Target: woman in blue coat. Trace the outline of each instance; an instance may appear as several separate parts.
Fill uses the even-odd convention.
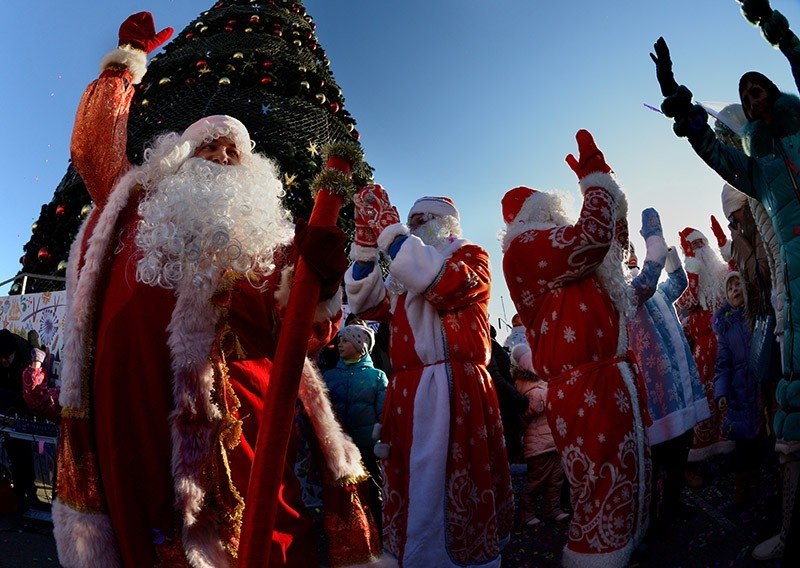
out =
[[[739,272],[733,271],[727,274],[725,285],[727,301],[714,313],[713,326],[718,339],[718,350],[714,378],[715,400],[724,417],[722,425],[723,435],[735,441],[734,457],[735,487],[734,503],[738,506],[749,504],[754,500],[757,488],[761,426],[759,377],[752,376],[748,365],[751,339],[751,334],[744,312],[744,296]]]

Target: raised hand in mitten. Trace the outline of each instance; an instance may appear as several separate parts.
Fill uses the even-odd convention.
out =
[[[650,56],[656,66],[656,76],[660,86],[662,94],[665,98],[671,95],[677,90],[679,85],[674,78],[671,59],[669,49],[663,37],[659,37],[654,46],[654,53],[650,52]]]
[[[571,154],[567,155],[565,159],[570,168],[572,169],[580,180],[592,173],[598,172],[605,173],[610,173],[612,170],[606,162],[602,153],[598,148],[591,134],[587,130],[581,129],[576,134],[576,139],[578,147],[579,155],[577,159]]]
[[[711,215],[710,219],[711,221],[711,229],[717,240],[717,245],[721,248],[727,243],[728,238],[722,227],[714,215]]]
[[[346,250],[347,237],[337,226],[323,226],[309,225],[304,218],[296,221],[294,242],[300,256],[309,268],[320,279],[320,300],[326,300],[334,296],[339,288],[348,265]]]
[[[387,227],[401,222],[400,217],[395,207],[391,204],[388,194],[380,184],[373,184],[364,187],[357,192],[353,199],[355,207],[356,244],[361,246],[376,247],[379,234]]]
[[[654,208],[648,208],[643,210],[641,215],[642,225],[640,232],[640,234],[645,240],[652,236],[658,236],[663,237],[662,227],[659,214]]]
[[[768,0],[738,0],[741,5],[741,10],[745,18],[752,24],[756,25],[771,15],[772,11]]]
[[[153,17],[151,13],[146,11],[134,14],[128,17],[121,25],[119,29],[119,45],[129,45],[134,48],[149,53],[170,39],[173,33],[173,27],[168,27],[156,33]]]
[[[760,23],[762,33],[766,40],[773,46],[777,46],[789,31],[789,24],[787,18],[777,10],[773,10],[770,15],[763,18]]]

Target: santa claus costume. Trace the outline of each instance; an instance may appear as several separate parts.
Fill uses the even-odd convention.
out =
[[[711,456],[732,451],[735,443],[724,438],[721,433],[722,413],[714,401],[714,373],[717,354],[717,339],[712,327],[713,312],[720,307],[724,300],[724,278],[729,268],[708,244],[708,240],[701,231],[687,226],[679,233],[681,245],[685,258],[684,265],[688,280],[688,286],[675,304],[682,321],[684,332],[690,344],[699,375],[712,416],[695,424],[693,440],[689,455],[689,463],[700,462]]]
[[[52,509],[60,563],[68,567],[162,566],[223,567],[235,565],[251,464],[287,290],[287,277],[296,256],[291,246],[293,229],[278,201],[282,188],[270,161],[252,153],[252,144],[244,124],[229,116],[205,117],[188,128],[183,135],[168,134],[147,153],[144,165],[132,168],[125,158],[127,114],[135,83],[143,76],[146,53],[168,38],[171,29],[155,34],[150,13],[132,15],[120,29],[121,46],[104,59],[102,75],[86,89],[78,110],[72,142],[72,159],[96,204],[72,246],[67,277],[67,312],[60,402],[63,407],[58,462],[58,497]],[[319,563],[312,523],[300,500],[300,485],[287,458],[280,494],[275,496],[277,514],[270,565],[313,566]],[[335,465],[332,476],[363,476],[355,446],[344,437],[333,416],[320,379],[308,365],[300,395],[327,441],[322,449]],[[341,314],[339,294],[320,304],[309,349],[323,345],[332,337]],[[223,137],[235,143],[242,166],[219,165],[193,155],[198,146]],[[366,522],[360,534],[370,534]]]
[[[503,214],[507,227],[502,244],[504,252],[503,264],[506,282],[532,348],[534,372],[548,383],[548,419],[570,486],[573,516],[562,561],[564,566],[625,566],[646,526],[648,497],[649,461],[641,400],[633,367],[627,351],[626,316],[631,312],[630,291],[622,272],[621,257],[608,254],[615,240],[615,230],[624,222],[626,206],[624,196],[589,133],[581,130],[577,135],[581,161],[569,156],[568,161],[579,178],[584,200],[578,221],[572,225],[564,214],[558,197],[525,187],[512,188],[503,198]]]
[[[352,257],[357,261],[344,276],[350,309],[366,319],[390,320],[392,373],[387,390],[379,445],[388,451],[383,456],[384,487],[383,498],[384,549],[404,567],[500,566],[500,550],[510,532],[513,519],[513,497],[496,392],[487,369],[490,351],[490,327],[488,317],[490,274],[487,251],[461,238],[457,210],[449,198],[428,196],[417,201],[408,216],[428,219],[410,235],[382,187],[375,185],[362,189],[355,198],[357,238]],[[391,258],[388,280],[385,284],[377,260],[379,248]]]

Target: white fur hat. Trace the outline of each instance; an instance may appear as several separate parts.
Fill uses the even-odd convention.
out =
[[[195,148],[201,144],[224,136],[230,138],[235,143],[237,150],[244,155],[252,154],[254,143],[251,139],[248,131],[244,124],[236,118],[226,115],[212,115],[200,119],[189,126],[181,136],[181,142],[188,142]]]
[[[747,203],[747,196],[729,184],[725,183],[722,190],[721,197],[723,212],[726,218],[729,219],[731,214],[740,209]]]
[[[448,197],[440,196],[425,196],[418,199],[412,206],[408,214],[409,220],[412,215],[419,213],[431,213],[440,216],[452,216],[460,221],[459,213],[452,199]]]

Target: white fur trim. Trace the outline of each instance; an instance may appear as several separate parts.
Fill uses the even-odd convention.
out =
[[[664,266],[668,252],[668,248],[662,235],[653,235],[645,239],[646,254],[645,261],[652,261]]]
[[[346,272],[344,277],[345,287],[347,295],[349,308],[352,313],[359,314],[376,307],[383,301],[387,294],[382,277],[381,270],[376,262],[371,272],[365,278],[357,280],[353,278],[353,266],[351,265]]]
[[[589,187],[600,187],[606,189],[613,197],[617,205],[616,215],[615,219],[621,219],[627,216],[628,207],[627,200],[624,193],[616,180],[615,176],[611,173],[594,172],[584,177],[579,181],[579,186],[583,195]]]
[[[136,84],[140,83],[146,71],[146,65],[147,61],[145,52],[134,48],[129,45],[121,45],[104,56],[100,63],[100,71],[102,72],[112,65],[121,65],[128,68],[132,76],[132,83]]]
[[[431,213],[442,217],[447,216],[452,216],[459,220],[459,213],[455,205],[440,197],[436,196],[426,196],[418,199],[411,207],[408,214],[409,220],[414,214],[421,213]]]
[[[408,291],[420,294],[424,293],[436,280],[442,271],[446,260],[452,253],[446,254],[432,246],[426,245],[418,237],[411,235],[405,241],[395,257],[389,269],[391,275],[404,285]]]
[[[104,514],[85,513],[73,509],[65,505],[58,498],[53,502],[52,509],[53,523],[59,562],[66,568],[83,568],[91,566],[113,568],[121,566],[121,562],[114,533],[109,516]]]
[[[673,247],[669,247],[667,255],[665,261],[665,270],[668,275],[673,272],[677,269],[681,267],[681,262],[679,254],[677,248]]]
[[[342,288],[340,287],[337,292],[331,298],[319,302],[316,308],[313,322],[320,322],[335,319],[335,316],[342,311],[343,302],[342,297]]]
[[[597,568],[620,567],[626,566],[633,552],[634,547],[633,543],[628,543],[626,546],[616,551],[604,553],[580,553],[569,549],[569,545],[565,546],[562,556],[561,565],[564,568]]]
[[[104,207],[95,207],[87,218],[71,249],[67,288],[67,310],[64,327],[64,342],[61,379],[62,383],[59,401],[63,408],[80,409],[82,404],[82,375],[86,352],[85,342],[89,329],[93,303],[96,297],[100,274],[105,255],[108,251],[119,214],[128,203],[131,188],[135,186],[135,177],[139,168],[132,168],[121,178],[110,195]],[[86,250],[83,257],[83,266],[78,274],[77,266],[81,260],[81,248],[85,231],[90,219],[98,215],[99,219],[88,241]]]
[[[409,230],[405,224],[400,223],[396,223],[383,229],[377,240],[378,248],[384,253],[388,254],[388,249],[397,237],[410,234]]]
[[[702,268],[702,263],[699,258],[693,256],[685,257],[684,264],[684,268],[687,273],[699,274]]]
[[[707,245],[708,241],[703,233],[697,230],[693,230],[685,236],[685,240],[689,243],[695,240],[702,239]]]
[[[353,242],[350,249],[349,258],[353,262],[357,261],[368,262],[378,262],[380,254],[377,246],[372,247],[360,245],[354,242]]]
[[[339,291],[330,298],[319,302],[316,308],[314,318],[314,322],[325,321],[331,318],[341,311],[342,305],[341,286]],[[294,277],[294,266],[287,266],[282,269],[279,284],[274,294],[274,297],[278,305],[285,308],[288,304],[289,297]]]
[[[729,238],[723,246],[719,248],[722,259],[726,262],[730,261],[732,257],[732,242]]]

